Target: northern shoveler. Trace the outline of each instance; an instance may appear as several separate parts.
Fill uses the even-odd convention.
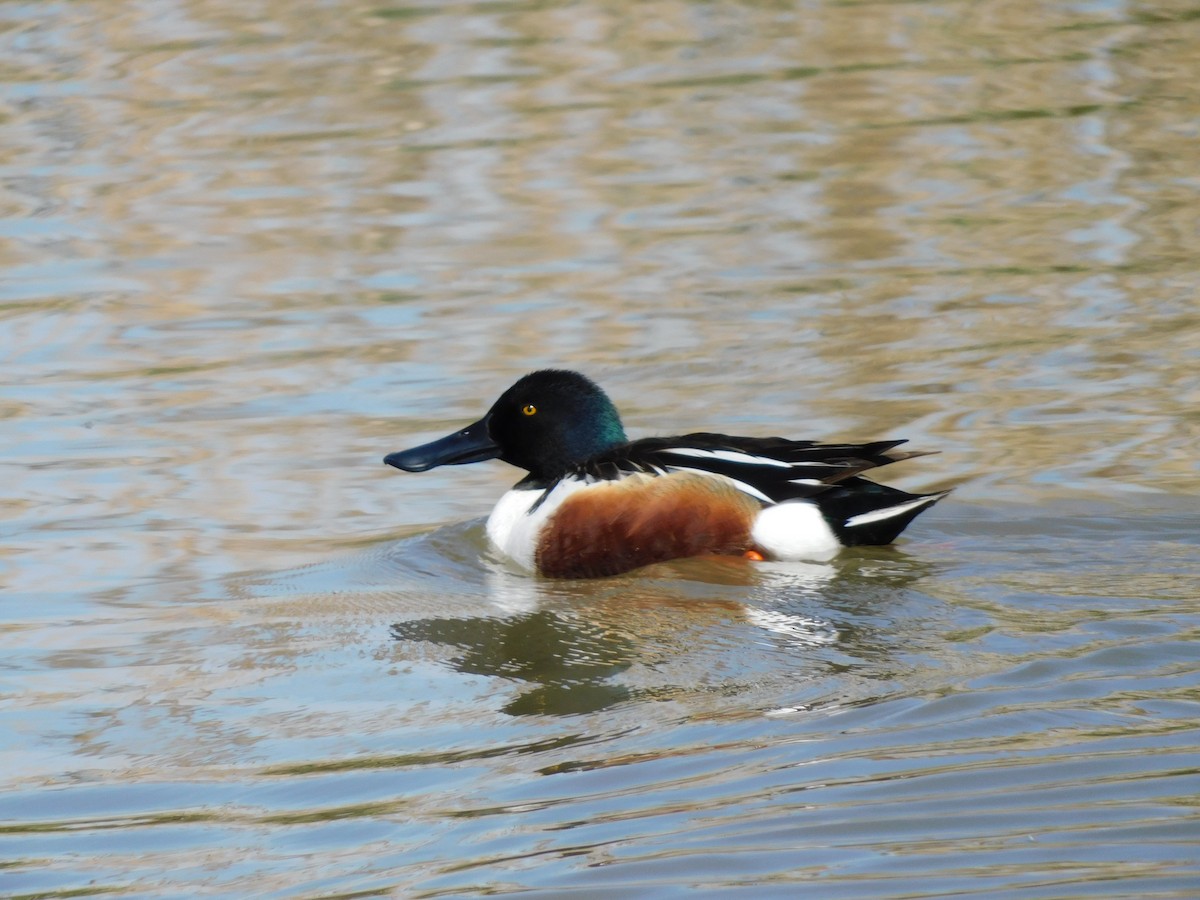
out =
[[[551,578],[611,576],[655,562],[706,554],[743,555],[753,559],[827,561],[844,546],[889,544],[921,512],[949,493],[912,494],[862,478],[864,471],[927,453],[894,450],[903,440],[834,444],[702,433],[628,441],[615,405],[593,381],[573,371],[543,370],[526,375],[504,392],[482,419],[440,440],[386,456],[384,463],[410,472],[499,458],[529,473],[498,501],[486,524],[487,535],[499,550],[523,566]]]

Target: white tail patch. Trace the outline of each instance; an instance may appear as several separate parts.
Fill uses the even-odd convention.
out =
[[[752,540],[772,558],[783,560],[825,561],[833,557],[840,550],[842,545],[815,504],[804,501],[790,501],[765,508],[757,516],[751,531]]]
[[[942,493],[929,496],[924,496],[893,506],[875,510],[853,516],[846,520],[845,527],[850,528],[865,525],[903,515],[914,510],[933,503],[942,497]]]

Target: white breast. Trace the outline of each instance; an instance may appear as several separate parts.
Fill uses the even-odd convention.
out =
[[[536,489],[512,489],[501,497],[489,517],[486,528],[489,539],[496,548],[524,568],[533,571],[536,567],[536,551],[542,527],[568,497],[590,485],[582,480],[562,479],[553,489],[535,511],[530,509],[544,492]]]

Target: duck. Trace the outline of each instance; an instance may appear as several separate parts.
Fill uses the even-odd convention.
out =
[[[528,572],[553,579],[610,577],[656,563],[697,556],[739,556],[752,560],[827,562],[847,547],[891,544],[914,519],[950,492],[914,494],[867,479],[861,473],[932,452],[897,450],[906,440],[885,440],[862,443],[827,443],[771,437],[747,437],[705,432],[628,440],[615,404],[595,382],[577,371],[545,369],[527,374],[505,390],[481,419],[436,441],[386,455],[383,463],[409,473],[498,459],[528,473],[499,499],[486,522],[487,537],[500,554]]]

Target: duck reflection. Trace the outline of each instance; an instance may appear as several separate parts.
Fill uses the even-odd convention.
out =
[[[629,637],[593,626],[577,617],[543,609],[502,618],[432,619],[395,624],[391,633],[397,640],[429,642],[454,648],[457,652],[449,661],[455,669],[466,674],[479,674],[519,680],[535,686],[501,708],[510,715],[540,714],[563,715],[595,711],[629,699],[631,690],[610,680],[631,665],[637,653],[636,643]]]
[[[507,715],[568,715],[592,712],[635,699],[673,696],[681,692],[713,687],[713,679],[754,679],[757,671],[778,667],[780,651],[817,671],[827,664],[819,651],[843,643],[847,621],[836,624],[823,614],[837,610],[857,591],[845,581],[845,568],[830,564],[763,563],[751,565],[739,560],[711,559],[664,564],[621,577],[590,581],[538,580],[494,565],[487,574],[488,606],[480,615],[418,619],[394,624],[390,632],[397,641],[450,649],[444,661],[460,673],[505,678],[525,685],[521,693],[501,708]],[[886,575],[859,565],[876,584],[862,595],[870,606],[922,573],[897,560]]]

